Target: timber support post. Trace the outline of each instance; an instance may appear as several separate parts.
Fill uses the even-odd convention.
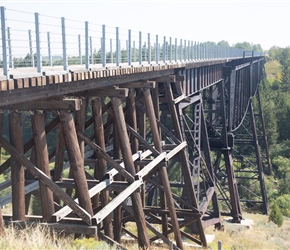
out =
[[[132,154],[130,146],[129,139],[126,126],[122,105],[120,98],[115,98],[114,96],[111,100],[115,121],[116,128],[118,135],[120,147],[125,165],[126,170],[133,176],[136,174],[134,164],[132,158]],[[138,239],[139,247],[146,249],[149,248],[150,244],[146,228],[145,216],[144,216],[141,197],[140,193],[133,193],[131,196],[132,202],[138,233]]]

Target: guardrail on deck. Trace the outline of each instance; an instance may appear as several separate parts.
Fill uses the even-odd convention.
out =
[[[62,65],[64,71],[68,71],[70,65],[83,65],[84,70],[89,70],[92,65],[97,65],[101,67],[117,67],[124,64],[128,66],[165,63],[172,63],[188,61],[201,61],[228,58],[240,58],[248,56],[260,56],[261,52],[246,52],[242,49],[220,46],[212,42],[198,42],[189,40],[163,36],[157,34],[145,33],[141,31],[128,30],[117,27],[113,27],[92,23],[44,15],[8,9],[4,7],[0,7],[1,23],[1,45],[0,64],[2,59],[3,74],[9,78],[9,69],[17,67],[36,67],[38,73],[42,73],[42,66],[51,66]]]

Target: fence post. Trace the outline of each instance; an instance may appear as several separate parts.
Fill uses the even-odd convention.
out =
[[[222,242],[220,241],[218,241],[218,250],[222,250]]]
[[[47,36],[48,50],[48,54],[50,65],[51,66],[53,66],[52,59],[51,49],[50,36],[50,32],[47,32]],[[32,43],[31,46],[31,53],[32,57],[33,67],[35,66],[34,59],[34,57],[32,49]]]
[[[42,73],[42,58],[41,54],[40,37],[39,20],[39,13],[35,13],[35,26],[36,42],[36,46],[37,62],[37,71],[38,73]]]
[[[82,64],[82,59],[81,44],[81,36],[79,33],[78,37],[78,41],[79,53],[79,62],[81,66]]]
[[[7,27],[7,35],[8,41],[9,57],[9,66],[10,68],[14,68],[13,56],[12,53],[11,38],[10,27]]]
[[[132,57],[131,52],[131,31],[129,28],[128,33],[128,47],[127,45],[128,53],[128,65],[131,66]]]
[[[1,9],[1,22],[2,40],[2,46],[3,64],[3,73],[6,77],[8,80],[9,76],[9,64],[8,60],[7,45],[6,28],[5,8],[6,7],[0,7]]]
[[[65,18],[63,17],[61,18],[62,34],[62,39],[63,55],[63,65],[64,71],[67,71],[68,69],[67,51],[66,46],[66,41],[65,24]]]
[[[88,71],[89,67],[89,33],[88,35],[89,31],[89,27],[88,27],[89,25],[87,20],[85,23],[85,63],[86,67],[85,67]]]
[[[139,31],[139,65],[143,64],[142,63],[142,33],[143,32]]]
[[[151,62],[151,50],[150,37],[150,33],[148,33],[148,63],[150,66]]]
[[[105,47],[106,43],[106,26],[104,25],[102,25],[102,66],[105,67],[106,65],[106,45]]]
[[[28,30],[29,45],[29,49],[31,58],[31,66],[33,67],[35,66],[34,63],[33,47],[32,44],[32,37],[31,30]]]

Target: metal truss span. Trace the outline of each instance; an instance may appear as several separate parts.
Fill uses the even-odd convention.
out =
[[[0,173],[11,173],[11,178],[0,184],[1,192],[11,185],[12,193],[0,198],[1,206],[12,203],[12,215],[5,214],[0,218],[7,223],[44,223],[54,230],[79,235],[83,234],[102,239],[123,249],[123,232],[135,238],[141,248],[149,248],[158,239],[176,249],[184,249],[183,238],[202,246],[207,246],[204,228],[212,226],[218,229],[223,228],[221,215],[228,213],[236,223],[243,219],[242,211],[250,204],[267,213],[268,206],[263,177],[263,166],[260,156],[262,151],[258,143],[256,126],[252,106],[252,100],[262,79],[263,56],[220,61],[189,63],[151,67],[145,73],[131,68],[124,72],[120,70],[100,76],[92,72],[71,73],[66,79],[75,79],[71,81],[54,82],[58,76],[40,78],[51,82],[44,85],[19,88],[0,92],[2,111],[0,115],[0,146],[10,154],[10,158],[1,164]],[[250,154],[255,161],[247,168],[235,163],[247,154],[235,141],[251,144],[254,149]],[[31,214],[31,199],[39,199],[41,203],[41,216]],[[253,174],[259,182],[259,188],[253,192],[249,183],[252,177],[242,171]],[[238,132],[244,126],[244,131],[252,131],[242,140]],[[32,77],[20,82],[33,82]],[[11,87],[8,79],[4,83]],[[262,119],[262,110],[260,106],[259,112]],[[250,161],[248,156],[243,162]]]

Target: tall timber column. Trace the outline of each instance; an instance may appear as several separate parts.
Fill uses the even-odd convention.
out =
[[[34,142],[35,158],[36,166],[41,170],[49,177],[50,177],[49,159],[48,152],[45,129],[44,115],[42,111],[36,111],[31,114],[31,119],[33,135]],[[50,222],[54,211],[54,207],[53,194],[51,190],[47,188],[44,184],[40,182],[40,196],[42,207],[42,215],[44,220]]]
[[[88,187],[85,174],[83,157],[82,157],[79,145],[75,127],[74,121],[69,111],[60,111],[59,114],[61,125],[66,146],[70,164],[71,172],[75,181],[76,187],[76,191],[78,195],[79,201],[80,206],[86,210],[90,215],[93,215],[93,212],[91,204],[91,200],[88,191]]]
[[[181,237],[181,235],[178,222],[175,208],[172,196],[169,180],[166,165],[162,163],[159,169],[159,173],[162,183],[163,186],[165,190],[165,194],[168,208],[171,219],[172,227],[175,236],[175,240],[177,245],[180,249],[183,249],[183,245]],[[148,118],[150,125],[151,128],[154,145],[157,151],[162,152],[162,147],[160,138],[159,131],[156,120],[153,104],[151,94],[149,89],[144,89],[144,99],[145,101]]]
[[[2,215],[2,210],[0,206],[0,236],[4,235],[5,232],[4,227],[4,221]],[[4,117],[4,113],[1,109],[0,111],[0,136],[2,136],[3,132],[3,127]],[[0,156],[2,155],[1,146],[0,148]]]
[[[96,98],[92,100],[92,105],[94,120],[95,143],[98,145],[105,151],[104,125],[103,123],[102,112],[102,105],[101,98]],[[107,170],[107,164],[105,160],[103,158],[99,157],[98,161],[98,165],[96,167],[94,171],[94,177],[99,180],[102,180],[106,174]],[[111,219],[111,215],[109,215],[103,220],[105,235],[113,239],[112,223]],[[102,207],[106,206],[108,204],[109,200],[109,195],[108,191],[104,190],[102,192],[101,190],[100,198]]]
[[[23,165],[19,162],[12,156],[11,159],[11,176],[12,184],[11,182],[12,188],[12,200],[13,220],[20,220],[25,221],[25,195],[24,190],[25,182],[24,173],[24,169]],[[9,115],[10,131],[10,137],[11,143],[20,153],[24,153],[23,144],[22,126],[21,117],[21,113],[16,111],[11,111]]]
[[[120,147],[125,165],[127,171],[134,176],[136,173],[132,156],[132,152],[130,146],[129,137],[128,137],[126,125],[121,100],[118,98],[112,98],[111,101],[115,120],[115,124],[119,140]],[[142,204],[141,197],[140,193],[134,192],[131,196],[133,208],[134,213],[138,232],[138,239],[139,247],[146,249],[149,248],[150,244],[146,228],[145,216],[144,216]]]

